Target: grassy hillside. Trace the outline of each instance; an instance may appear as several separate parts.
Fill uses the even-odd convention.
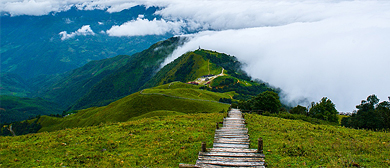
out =
[[[219,67],[223,67],[225,70],[224,74],[225,73],[231,76],[241,79],[249,81],[251,80],[251,77],[246,74],[242,69],[242,63],[238,61],[236,57],[228,55],[223,53],[219,53],[214,51],[200,49],[195,51],[193,53],[201,56],[205,59]]]
[[[90,91],[79,99],[71,108],[74,110],[80,109],[84,109],[89,107],[106,105],[112,102],[130,94],[139,91],[142,86],[152,78],[152,77],[160,67],[160,65],[169,54],[173,52],[174,49],[182,43],[184,39],[182,39],[179,37],[174,37],[157,43],[153,45],[149,48],[139,53],[132,55],[132,60],[128,63],[117,70],[111,74],[107,76],[102,79],[92,87]]]
[[[141,92],[144,94],[158,94],[170,96],[175,97],[183,97],[188,99],[203,100],[219,101],[220,98],[225,98],[229,99],[235,95],[235,93],[233,92],[222,93],[218,93],[197,89],[181,88],[177,88],[175,89],[146,89]]]
[[[24,98],[13,96],[8,96],[2,95],[4,96],[0,96],[0,123],[8,123],[16,121],[20,121],[25,120],[31,117],[34,117],[38,115],[40,115],[61,114],[62,112],[57,104],[38,98],[30,99],[32,98]]]
[[[133,121],[146,118],[159,117],[169,116],[180,115],[187,115],[184,113],[173,111],[162,110],[158,110],[156,111],[148,112],[148,113],[140,115],[141,116],[134,117],[129,120]]]
[[[207,75],[216,75],[221,73],[224,68],[224,73],[239,79],[244,80],[250,81],[252,79],[241,69],[242,65],[234,56],[232,56],[208,50],[199,49],[192,52],[188,52],[165,66],[147,83],[142,87],[145,88],[152,87],[171,82],[175,81],[179,81],[184,82],[192,81],[202,76]]]
[[[123,123],[107,124],[103,124],[96,126],[62,130],[48,133],[46,132],[13,137],[0,137],[0,167],[36,167],[40,166],[47,167],[153,167],[178,167],[178,163],[190,163],[194,164],[201,147],[201,142],[205,141],[210,147],[214,138],[215,122],[220,122],[227,113],[198,114],[163,116],[142,119]]]
[[[273,117],[264,116],[252,114],[247,114],[245,117],[248,127],[251,141],[250,148],[257,148],[257,138],[262,137],[264,141],[264,151],[269,167],[390,167],[390,162],[389,158],[390,154],[390,133],[386,132],[376,132],[372,131],[351,129],[338,126],[324,125],[318,125],[296,120],[290,120]]]
[[[217,65],[209,60],[194,52],[188,52],[165,66],[147,83],[142,87],[145,88],[152,87],[168,83],[175,81],[179,81],[184,82],[192,81],[204,75],[214,74],[214,75],[222,73],[222,67]]]
[[[106,106],[100,107],[95,107],[81,110],[76,113],[62,118],[42,116],[37,123],[42,125],[40,132],[47,131],[52,131],[67,128],[82,127],[86,126],[99,125],[100,123],[117,122],[122,122],[130,120],[131,118],[140,116],[150,112],[162,110],[169,111],[174,111],[182,113],[197,113],[204,112],[208,113],[212,112],[216,112],[228,109],[229,105],[220,103],[218,102],[219,98],[230,98],[229,94],[233,95],[235,93],[216,93],[204,90],[192,88],[181,87],[189,84],[172,83],[165,86],[161,86],[157,88],[147,89],[141,92],[135,93],[112,103]],[[165,87],[170,87],[171,84],[172,88],[162,89]]]
[[[42,89],[38,94],[38,96],[41,96],[47,99],[56,101],[61,103],[62,108],[65,109],[74,103],[80,98],[87,93],[88,93],[93,86],[105,77],[111,74],[126,64],[131,60],[131,56],[121,55],[112,58],[96,61],[92,61],[81,67],[72,71],[67,74],[62,78],[50,86],[46,88],[40,88]]]

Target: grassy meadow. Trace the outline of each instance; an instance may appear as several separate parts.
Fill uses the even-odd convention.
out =
[[[208,147],[212,146],[215,129],[215,122],[220,122],[227,113],[194,113],[186,114],[176,111],[157,110],[134,117],[130,121],[115,123],[108,123],[92,126],[68,129],[50,132],[44,132],[13,137],[0,137],[0,167],[59,167],[63,166],[70,167],[177,167],[179,163],[195,164],[202,140],[207,142]],[[390,167],[390,133],[351,129],[333,125],[315,124],[299,120],[293,120],[247,113],[245,117],[251,140],[250,148],[257,148],[257,138],[262,137],[264,141],[264,151],[268,167]]]
[[[266,161],[270,167],[390,167],[390,133],[386,132],[378,132],[366,130],[357,130],[338,126],[314,124],[299,120],[291,120],[274,117],[265,116],[253,114],[246,114],[245,117],[251,140],[250,148],[257,148],[257,139],[262,136],[264,143],[264,152],[266,157]]]
[[[63,167],[61,166],[71,167],[178,167],[178,163],[190,163],[195,164],[199,152],[201,148],[201,142],[204,141],[210,146],[212,145],[215,128],[215,122],[221,122],[226,113],[214,113],[208,114],[201,113],[197,114],[158,116],[120,123],[110,123],[87,127],[61,130],[53,132],[47,132],[11,137],[0,137],[0,167]]]

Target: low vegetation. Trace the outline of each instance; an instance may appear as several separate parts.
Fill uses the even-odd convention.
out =
[[[250,148],[257,148],[257,138],[262,137],[264,141],[264,151],[269,167],[389,167],[390,165],[390,133],[388,132],[378,132],[367,130],[357,130],[338,126],[313,124],[298,120],[291,120],[254,114],[246,114],[245,117],[249,131],[251,141]]]
[[[190,163],[195,164],[199,152],[201,148],[201,142],[204,141],[210,146],[212,145],[215,128],[215,122],[221,122],[226,113],[215,113],[207,114],[197,113],[197,114],[163,116],[148,117],[134,121],[130,121],[121,123],[111,123],[88,127],[68,129],[52,132],[47,132],[11,137],[0,137],[0,167],[110,167],[176,167],[181,163]]]
[[[36,167],[40,166],[59,167],[63,166],[70,167],[117,167],[177,167],[179,163],[187,163],[194,164],[197,158],[201,142],[205,141],[210,147],[213,142],[215,127],[215,122],[220,122],[227,113],[211,113],[205,114],[199,113],[182,115],[178,112],[168,111],[156,111],[139,116],[138,120],[119,123],[108,123],[95,126],[76,128],[11,137],[0,137],[0,167]],[[257,148],[257,138],[262,137],[264,141],[264,150],[268,167],[385,167],[390,166],[390,137],[388,132],[378,132],[367,130],[359,130],[330,125],[314,124],[307,122],[253,114],[246,114],[245,117],[249,131],[251,141],[250,148]]]
[[[221,98],[225,98],[230,99],[235,95],[235,92],[219,93],[212,92],[204,90],[198,89],[178,88],[176,89],[146,89],[142,91],[142,94],[158,94],[170,96],[175,97],[179,97],[191,99],[200,100],[204,100],[217,101]]]

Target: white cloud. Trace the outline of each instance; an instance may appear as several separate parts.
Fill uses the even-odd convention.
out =
[[[110,13],[117,12],[133,7],[139,4],[144,4],[144,1],[136,2],[138,1],[130,2],[126,0],[109,0],[111,1],[103,0],[95,0],[91,1],[83,0],[2,0],[0,3],[0,12],[9,12],[11,16],[26,15],[36,15],[34,16],[46,15],[52,12],[56,12],[67,11],[73,6],[77,7],[80,10],[95,10],[93,9],[106,10]]]
[[[68,18],[66,18],[65,21],[66,24],[70,24],[74,22],[75,21],[73,21]]]
[[[1,4],[2,7],[0,7],[1,11],[9,12],[12,16],[19,15],[43,15],[47,14],[52,11],[60,11],[60,9],[59,4],[53,4],[49,1],[41,1],[29,0],[26,0],[22,1],[12,1],[8,2],[6,1],[2,1]]]
[[[382,1],[352,1],[340,3],[328,4],[326,15],[319,11],[316,21],[298,22],[289,23],[289,18],[284,22],[280,22],[280,26],[246,28],[234,30],[212,31],[207,31],[192,35],[190,41],[180,48],[176,50],[171,58],[167,59],[165,63],[169,62],[187,51],[194,50],[199,47],[235,55],[241,61],[247,64],[245,70],[254,77],[264,80],[277,87],[281,88],[286,95],[285,101],[292,102],[304,98],[317,102],[324,96],[328,97],[336,104],[336,108],[341,111],[352,111],[358,103],[371,94],[375,94],[382,100],[386,100],[390,93],[388,68],[390,64],[390,47],[390,14],[388,10],[390,4]],[[298,7],[296,13],[302,13]],[[312,4],[314,7],[319,4]]]
[[[74,38],[73,37],[82,35],[84,36],[91,35],[95,35],[95,34],[90,27],[90,25],[85,25],[83,26],[79,29],[76,31],[69,34],[65,31],[60,32],[59,35],[62,35],[61,40],[65,40],[70,38]]]
[[[121,4],[113,5],[111,7],[107,9],[107,12],[111,13],[115,12],[119,12],[123,10],[128,9],[132,7],[137,6],[137,4],[135,3],[125,3]]]
[[[140,17],[136,20],[127,22],[119,26],[115,25],[110,29],[105,32],[111,36],[133,36],[154,35],[161,35],[170,32],[172,32],[176,34],[180,33],[183,22],[177,21],[178,22],[166,21],[164,19],[158,20],[155,19],[150,21],[147,19],[143,19]]]

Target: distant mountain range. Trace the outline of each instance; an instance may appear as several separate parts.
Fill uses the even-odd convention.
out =
[[[37,82],[37,80],[44,79],[43,75],[54,75],[66,72],[82,66],[91,61],[109,58],[119,55],[131,55],[146,49],[151,45],[159,41],[169,38],[173,34],[136,36],[121,37],[109,36],[105,31],[115,25],[119,25],[131,20],[137,19],[139,14],[148,19],[160,18],[152,14],[159,8],[153,7],[137,6],[118,12],[110,13],[103,10],[78,10],[75,6],[67,11],[40,16],[26,16],[28,15],[15,16],[1,15],[1,39],[0,43],[1,65],[1,78],[7,80],[13,80],[20,84],[17,89],[8,87],[2,82],[2,95],[14,95],[25,96],[34,91],[31,81]]]
[[[104,122],[112,122],[125,121],[156,111],[172,111],[182,113],[209,112],[227,109],[226,103],[250,97],[267,90],[277,91],[265,84],[253,81],[246,73],[241,70],[241,64],[235,57],[212,51],[200,49],[185,54],[161,68],[161,63],[179,46],[187,39],[173,36],[165,41],[160,41],[144,51],[131,56],[121,55],[111,58],[98,61],[93,61],[81,67],[60,76],[54,76],[53,84],[41,89],[35,96],[44,98],[46,102],[51,101],[54,109],[59,109],[52,114],[59,114],[63,111],[62,115],[71,114],[71,117],[53,117],[43,116],[30,122],[44,127],[33,127],[49,131],[70,127],[94,125]],[[10,118],[5,122],[18,121]],[[196,82],[200,80],[206,81],[201,84]],[[4,111],[18,110],[14,109],[4,109]],[[24,115],[25,119],[32,116]],[[2,108],[8,106],[2,104]]]
[[[158,70],[162,61],[171,54],[175,48],[185,41],[178,37],[174,37],[167,40],[159,42],[153,45],[148,49],[130,56],[126,55],[121,55],[111,58],[96,61],[92,61],[85,65],[72,71],[59,75],[43,75],[42,80],[30,80],[28,86],[18,75],[13,76],[9,74],[3,76],[2,83],[2,87],[13,88],[17,91],[24,87],[35,88],[27,94],[30,97],[41,97],[56,104],[56,106],[64,111],[75,110],[96,106],[102,106],[135,92],[139,90]],[[24,120],[31,116],[25,115]]]

